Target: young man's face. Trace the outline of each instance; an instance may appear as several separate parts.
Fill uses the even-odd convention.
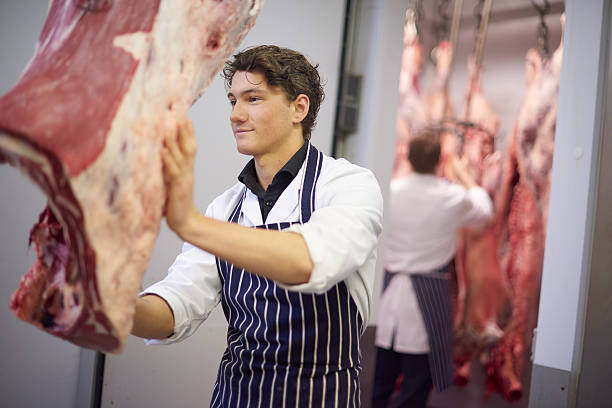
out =
[[[292,118],[293,108],[281,88],[269,86],[264,75],[258,72],[251,72],[237,71],[232,79],[232,84],[227,97],[232,105],[230,117],[231,126],[237,143],[237,148],[240,153],[257,157],[262,155],[271,154],[282,150],[291,134],[295,132],[295,128]]]

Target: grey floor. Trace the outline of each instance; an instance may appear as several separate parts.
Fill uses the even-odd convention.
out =
[[[525,387],[523,397],[518,401],[510,403],[506,401],[497,394],[493,394],[487,397],[485,395],[485,373],[475,365],[471,373],[472,377],[470,383],[464,387],[454,386],[441,393],[432,392],[427,408],[524,408],[528,407],[531,366],[526,364],[523,383]],[[371,407],[371,394],[375,362],[375,347],[374,342],[375,326],[369,326],[361,340],[361,349],[363,360],[361,379],[361,407],[366,408],[382,408],[380,407]]]

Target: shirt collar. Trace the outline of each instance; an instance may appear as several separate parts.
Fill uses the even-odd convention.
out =
[[[268,189],[275,191],[280,195],[296,176],[301,168],[306,156],[308,145],[306,141],[302,146],[275,175]],[[251,159],[246,165],[238,176],[238,180],[253,192],[257,196],[262,198],[266,192],[257,180],[254,159]]]

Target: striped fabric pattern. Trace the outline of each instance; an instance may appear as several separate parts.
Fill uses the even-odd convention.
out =
[[[345,283],[341,282],[325,293],[319,295],[290,291],[276,285],[274,281],[257,276],[217,258],[217,267],[223,284],[222,305],[228,324],[227,342],[228,346],[223,355],[211,401],[211,407],[356,407],[360,404],[359,382],[360,360],[359,339],[363,324],[361,317]],[[316,182],[321,170],[323,156],[311,144],[306,158],[307,164],[302,182],[300,222],[307,222],[314,209]],[[238,222],[244,195],[227,221]],[[292,224],[285,222],[257,227],[280,230]]]
[[[433,385],[438,391],[442,391],[450,386],[453,381],[453,368],[452,351],[453,343],[452,320],[451,292],[448,272],[433,272],[424,274],[410,274],[411,279],[426,328],[430,346],[429,359]]]

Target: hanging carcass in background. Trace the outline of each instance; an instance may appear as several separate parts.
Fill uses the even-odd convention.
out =
[[[488,2],[479,30],[474,56],[468,62],[468,85],[462,109],[457,118],[453,116],[446,83],[452,66],[452,48],[441,42],[436,51],[436,69],[426,97],[421,96],[419,83],[420,65],[407,63],[421,60],[423,53],[419,43],[408,41],[404,44],[415,46],[403,55],[417,55],[419,59],[405,59],[402,68],[401,95],[410,97],[404,107],[404,118],[400,123],[406,125],[406,130],[398,133],[394,178],[410,172],[409,164],[399,171],[398,160],[405,160],[410,133],[422,126],[443,126],[442,161],[455,154],[464,161],[476,182],[488,192],[494,203],[496,214],[490,225],[479,231],[462,231],[459,238],[455,264],[456,291],[454,300],[455,310],[455,337],[456,383],[465,385],[470,379],[471,366],[475,360],[487,371],[487,392],[498,392],[505,398],[512,401],[522,397],[522,366],[528,355],[532,331],[536,317],[550,181],[561,52],[560,46],[550,62],[543,66],[538,53],[532,50],[528,54],[527,92],[504,155],[498,136],[500,121],[484,94],[481,85],[481,64],[486,22],[491,2]],[[440,169],[439,176],[453,178],[444,165]],[[426,109],[417,109],[419,101]]]
[[[422,14],[420,1],[414,1],[406,12],[406,22],[404,26],[404,44],[399,85],[399,102],[396,126],[396,140],[395,155],[392,178],[404,177],[412,170],[407,157],[411,135],[428,126],[442,128],[441,145],[442,150],[439,176],[443,177],[445,165],[456,150],[456,140],[453,130],[453,109],[448,90],[449,80],[453,64],[454,53],[453,49],[456,41],[460,18],[462,1],[456,1],[451,26],[449,28],[449,17],[446,9],[450,3],[440,4],[438,8],[442,22],[436,29],[438,44],[430,53],[435,66],[433,75],[425,93],[421,92],[421,79],[424,51],[420,38],[418,27]]]
[[[455,280],[456,284],[454,329],[455,333],[454,355],[455,365],[455,382],[463,386],[469,381],[472,360],[485,354],[503,336],[504,316],[508,316],[509,304],[508,286],[501,269],[497,249],[500,220],[497,213],[492,222],[480,230],[465,229],[459,232],[455,263]],[[496,149],[496,140],[500,125],[499,117],[484,94],[481,83],[483,53],[492,1],[482,2],[473,53],[468,59],[468,78],[467,87],[461,111],[456,122],[456,153],[465,164],[475,182],[486,190],[494,202],[496,198],[501,178],[502,153]]]
[[[518,113],[505,158],[500,196],[496,205],[498,213],[505,221],[500,237],[500,252],[505,274],[511,288],[512,314],[504,336],[491,352],[487,364],[488,390],[501,392],[507,400],[516,400],[522,396],[521,378],[524,364],[531,348],[532,336],[537,320],[551,177],[562,53],[562,42],[549,60],[543,64],[538,52],[532,49],[527,52],[527,89],[524,100]]]
[[[453,54],[451,44],[448,40],[442,40],[432,52],[435,62],[435,73],[428,93],[426,97],[426,104],[427,110],[426,112],[427,122],[431,124],[441,122],[445,119],[449,119],[453,117],[453,110],[448,91],[448,83],[452,62]]]
[[[434,50],[435,68],[431,86],[424,97],[421,92],[420,79],[422,65],[423,49],[411,25],[407,24],[400,76],[400,102],[397,121],[397,132],[393,178],[402,177],[409,173],[411,169],[407,158],[408,146],[412,134],[427,125],[440,126],[444,121],[453,117],[453,110],[448,91],[448,82],[452,61],[452,49],[449,41],[443,39]],[[441,141],[442,149],[441,162],[446,163],[448,158],[456,149],[454,133],[450,132],[443,132]],[[439,167],[443,169],[444,165]]]
[[[453,49],[450,41],[446,40],[442,40],[432,52],[435,62],[435,67],[434,76],[426,100],[427,112],[427,123],[433,126],[437,126],[442,129],[440,142],[441,146],[440,164],[438,170],[438,176],[443,177],[447,176],[446,168],[450,158],[456,154],[458,148],[454,125],[452,122],[454,113],[452,104],[448,90],[448,84],[453,62]]]
[[[455,264],[457,290],[455,308],[455,350],[454,355],[456,367],[455,380],[456,384],[467,384],[470,376],[471,361],[489,350],[503,336],[504,317],[508,315],[510,307],[508,285],[502,272],[497,249],[500,220],[497,213],[495,219],[486,227],[477,231],[466,229],[461,231],[459,235]],[[466,164],[473,179],[488,192],[493,202],[497,198],[501,177],[502,154],[495,147],[495,141],[499,128],[499,118],[482,91],[481,82],[481,68],[476,65],[476,58],[471,57],[468,66],[468,86],[457,128],[462,135],[459,156]]]
[[[160,152],[165,135],[174,135],[178,123],[186,119],[189,108],[202,93],[254,23],[263,1],[125,0],[52,0],[34,55],[15,87],[0,99],[0,160],[18,168],[32,179],[48,197],[48,204],[30,233],[30,242],[34,243],[38,257],[13,296],[10,307],[19,318],[49,333],[81,346],[108,352],[121,352],[131,328],[137,294],[159,230],[165,198]]]
[[[407,160],[407,148],[411,133],[424,126],[434,126],[443,128],[441,143],[442,151],[439,177],[453,177],[444,164],[457,154],[468,163],[468,168],[477,182],[485,187],[492,197],[497,191],[501,176],[501,153],[495,151],[495,139],[499,126],[499,120],[483,93],[480,83],[480,56],[471,59],[469,80],[463,110],[458,119],[453,117],[453,109],[448,90],[448,83],[453,61],[452,41],[442,40],[434,50],[433,54],[436,65],[431,84],[425,98],[422,97],[419,85],[423,48],[418,39],[412,14],[409,9],[404,34],[404,48],[400,81],[400,100],[394,177],[402,177],[411,170]],[[458,360],[465,374],[457,374],[466,382],[469,376],[469,365],[472,358],[493,346],[503,333],[499,325],[503,315],[508,313],[508,291],[497,255],[497,241],[494,224],[479,232],[467,231],[461,233],[457,265],[458,287],[456,320]],[[482,43],[477,49],[482,55]],[[455,18],[461,14],[457,12],[453,19],[455,25]]]
[[[419,40],[416,22],[416,12],[409,8],[406,13],[406,22],[404,28],[403,50],[399,84],[399,98],[398,115],[396,125],[396,142],[392,178],[403,177],[411,171],[410,165],[407,158],[408,146],[412,133],[416,129],[423,127],[427,120],[427,116],[424,100],[421,94],[420,83],[421,70],[423,55],[423,47]]]

